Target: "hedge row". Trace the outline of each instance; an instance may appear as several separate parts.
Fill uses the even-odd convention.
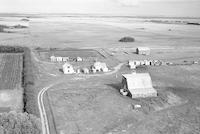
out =
[[[31,54],[31,50],[28,48],[24,48],[23,65],[23,79],[24,95],[24,110],[25,112],[33,114],[38,116],[39,114],[38,108],[37,105],[37,92],[34,88],[34,86],[35,82],[34,84],[35,79],[34,72],[34,65],[32,61]]]

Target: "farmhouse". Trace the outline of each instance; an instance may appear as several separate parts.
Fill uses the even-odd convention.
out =
[[[101,72],[99,71],[108,72],[109,71],[107,67],[106,63],[100,62],[95,62],[92,68],[95,70]]]
[[[150,48],[146,47],[139,47],[136,49],[136,53],[142,55],[150,55]]]
[[[147,73],[134,73],[130,74],[124,74],[122,80],[122,89],[123,89],[129,92],[132,96],[132,98],[147,97],[156,97],[157,95],[157,91],[153,88],[151,78],[149,74]]]
[[[75,72],[72,65],[66,62],[63,66],[63,73],[66,74],[71,74],[75,73]]]

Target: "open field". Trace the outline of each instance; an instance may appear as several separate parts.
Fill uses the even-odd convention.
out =
[[[23,110],[23,99],[22,80],[22,75],[23,63],[23,59],[22,54],[7,53],[4,53],[0,54],[0,62],[1,60],[0,67],[0,112],[7,112],[12,110],[19,111],[19,112]]]
[[[46,47],[54,47],[87,48],[116,48],[144,46],[155,47],[198,47],[199,42],[200,26],[189,25],[169,24],[161,24],[150,22],[146,22],[147,19],[139,18],[105,18],[75,17],[58,17],[44,16],[46,17],[30,18],[30,26],[25,34],[17,33],[19,32],[9,34],[7,33],[0,33],[0,43],[18,45]],[[135,38],[136,42],[130,43],[121,43],[117,41],[124,36],[131,36]],[[185,19],[179,18],[183,21]],[[200,21],[197,18],[196,21]],[[21,19],[19,16],[19,20]],[[171,31],[167,30],[171,29]]]

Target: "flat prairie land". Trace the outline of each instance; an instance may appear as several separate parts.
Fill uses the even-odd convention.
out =
[[[199,44],[200,26],[177,24],[164,24],[151,22],[144,18],[128,18],[124,17],[120,18],[84,17],[57,17],[45,16],[47,17],[30,18],[30,26],[25,32],[5,33],[0,33],[0,44],[19,45],[28,46],[34,48],[38,47],[49,48],[57,48],[92,49],[97,50],[106,57],[105,62],[112,68],[121,63],[127,63],[128,60],[139,60],[150,59],[161,60],[181,64],[176,66],[155,66],[139,69],[138,72],[143,71],[149,72],[152,78],[153,86],[157,89],[159,94],[157,98],[133,99],[120,95],[119,90],[121,87],[121,75],[125,73],[131,73],[131,70],[125,65],[118,71],[114,74],[108,75],[93,76],[89,75],[64,75],[58,70],[63,66],[60,64],[49,64],[44,61],[38,62],[39,72],[39,78],[36,85],[39,83],[38,90],[45,86],[53,83],[57,80],[62,80],[62,82],[50,89],[45,97],[45,105],[49,117],[49,121],[51,128],[55,128],[52,133],[58,132],[58,134],[73,134],[75,133],[88,134],[179,134],[200,133],[200,101],[199,97],[200,69],[199,64],[194,65],[182,65],[183,63],[188,62],[200,61],[200,48]],[[136,55],[135,48],[139,46],[146,46],[151,48],[151,56]],[[129,43],[124,43],[117,41],[126,35],[135,38],[135,42]],[[71,52],[67,53],[72,56],[82,55],[78,52]],[[143,108],[137,109],[133,108],[135,104],[140,104]],[[87,52],[81,56],[93,56],[93,53]],[[76,66],[89,66],[87,62],[80,64]],[[72,63],[75,67],[77,63]],[[179,20],[184,21],[181,17]]]

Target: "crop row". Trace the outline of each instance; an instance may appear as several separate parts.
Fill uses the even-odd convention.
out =
[[[23,58],[21,54],[3,54],[2,61],[1,59],[0,72],[0,89],[14,89],[20,86],[21,86],[22,70],[22,68]]]

